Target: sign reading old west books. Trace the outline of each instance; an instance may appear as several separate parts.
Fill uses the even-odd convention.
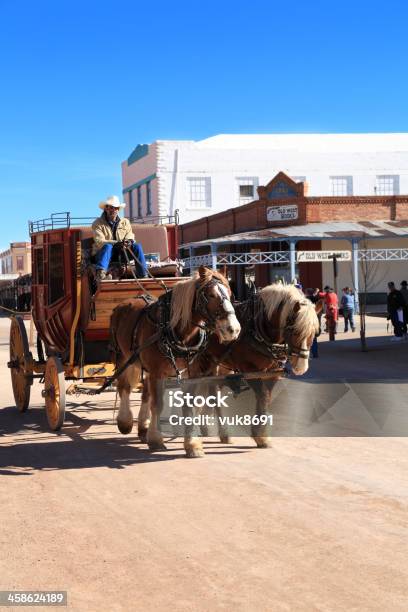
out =
[[[334,255],[338,261],[351,261],[351,251],[299,251],[296,253],[298,262],[325,262],[332,261]]]
[[[273,206],[267,208],[267,221],[283,221],[294,220],[298,218],[298,205],[283,205],[281,206]]]

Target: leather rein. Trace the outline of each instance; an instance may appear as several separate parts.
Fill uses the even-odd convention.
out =
[[[182,338],[178,337],[175,331],[170,325],[171,313],[171,290],[159,297],[157,301],[147,306],[144,312],[151,324],[158,329],[157,344],[162,355],[169,359],[175,371],[178,381],[185,370],[180,370],[177,366],[176,359],[181,358],[186,361],[186,369],[189,373],[189,367],[193,362],[207,347],[210,333],[214,331],[218,320],[225,317],[226,313],[232,313],[233,309],[226,306],[225,302],[230,302],[228,294],[221,281],[213,278],[205,284],[197,283],[196,289],[194,313],[199,315],[205,320],[205,324],[196,324],[199,329],[197,342],[193,345],[186,345]],[[212,286],[218,286],[221,297],[220,305],[212,315],[208,309],[210,301],[205,291]],[[135,337],[137,329],[137,324],[133,334],[133,348],[135,348]],[[159,313],[152,317],[155,310]]]

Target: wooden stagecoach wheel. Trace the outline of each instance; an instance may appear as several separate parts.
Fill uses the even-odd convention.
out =
[[[33,381],[32,370],[32,355],[29,349],[28,339],[25,326],[21,317],[13,317],[11,321],[9,349],[10,359],[9,365],[11,373],[12,385],[16,406],[20,412],[25,412],[29,406],[31,386]]]
[[[60,359],[56,356],[52,356],[47,359],[44,379],[45,387],[43,394],[45,399],[46,414],[49,426],[54,432],[61,428],[64,421],[65,411],[65,380],[63,367]]]

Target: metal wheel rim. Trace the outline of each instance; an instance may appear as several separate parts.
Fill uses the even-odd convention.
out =
[[[27,337],[23,321],[18,317],[14,317],[11,322],[10,333],[9,353],[11,362],[19,360],[19,368],[10,368],[13,392],[16,406],[20,412],[25,412],[28,408],[30,399],[31,381],[29,377],[25,374],[24,368],[26,360],[30,357]]]
[[[51,357],[47,360],[45,375],[45,406],[48,423],[51,429],[55,431],[61,428],[64,420],[65,412],[65,383],[64,374],[61,362],[57,357]]]

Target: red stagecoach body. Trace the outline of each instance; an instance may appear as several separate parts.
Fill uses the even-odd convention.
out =
[[[9,363],[16,406],[22,412],[28,409],[30,397],[30,388],[35,378],[43,379],[46,412],[49,425],[54,431],[62,427],[65,411],[65,380],[82,381],[100,384],[115,373],[109,343],[111,313],[118,304],[140,296],[158,297],[180,280],[177,262],[178,230],[177,223],[132,224],[135,237],[152,261],[159,260],[152,277],[141,279],[131,278],[119,274],[119,279],[96,282],[91,253],[93,239],[91,226],[76,226],[68,213],[61,213],[44,220],[30,223],[32,250],[32,316],[37,332],[37,361],[33,357],[29,346],[26,329],[20,316],[13,317],[10,330],[10,359]],[[82,389],[78,385],[72,384],[72,393]],[[170,270],[173,276],[164,276]]]
[[[157,297],[179,280],[177,276],[141,279],[127,278],[108,280],[96,284],[90,267],[92,240],[92,229],[88,226],[73,226],[68,216],[64,227],[58,227],[55,218],[51,218],[53,227],[49,228],[47,223],[39,222],[30,225],[32,248],[32,313],[34,323],[47,355],[58,355],[64,365],[71,367],[65,370],[67,377],[80,378],[91,376],[96,364],[109,362],[109,333],[110,319],[113,309],[120,303],[144,293]],[[146,254],[153,254],[162,262],[177,259],[178,240],[176,223],[148,224],[131,224],[136,238]],[[112,366],[104,369],[111,372]]]

